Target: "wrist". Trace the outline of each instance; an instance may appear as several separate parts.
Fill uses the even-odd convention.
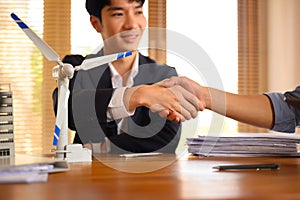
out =
[[[198,97],[199,99],[202,98],[204,100],[205,104],[205,109],[210,109],[211,111],[211,107],[212,97],[211,92],[212,92],[210,88],[202,86],[201,87],[202,95],[203,95],[202,97]]]
[[[226,92],[216,89],[207,87],[205,90],[206,90],[205,95],[205,100],[207,109],[208,109],[223,115],[226,115]]]
[[[142,85],[143,86],[138,86],[130,88],[128,88],[125,90],[123,99],[124,103],[125,106],[128,111],[131,111],[138,107],[143,105],[141,92],[143,87],[146,87]]]

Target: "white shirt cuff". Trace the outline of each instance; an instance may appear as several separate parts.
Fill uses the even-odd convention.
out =
[[[135,110],[131,111],[133,112],[128,112],[124,104],[123,99],[124,94],[127,87],[116,88],[115,90],[111,100],[108,106],[108,111],[107,116],[108,114],[108,119],[113,120],[119,119],[131,116],[134,114]]]

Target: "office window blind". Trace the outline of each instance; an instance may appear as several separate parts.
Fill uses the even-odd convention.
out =
[[[52,108],[52,103],[51,94],[56,84],[52,77],[51,73],[52,67],[57,64],[45,60],[42,55],[29,39],[10,17],[10,13],[14,12],[29,26],[61,55],[69,54],[70,44],[70,38],[69,33],[70,19],[69,15],[70,11],[70,1],[62,0],[58,1],[52,0],[47,0],[43,1],[37,0],[16,0],[12,1],[0,0],[0,83],[10,83],[13,94],[14,135],[15,149],[15,153],[49,153],[52,147],[52,141],[54,126],[54,116]]]
[[[60,55],[61,59],[66,55],[71,53],[71,38],[70,34],[71,18],[71,0],[44,0],[44,40]],[[53,90],[56,86],[56,83],[52,77],[52,69],[57,63],[50,62],[43,58],[43,81],[42,86],[43,90],[42,103],[42,132],[43,136],[42,145],[44,147],[51,148],[52,143],[55,120],[52,103],[52,94]],[[71,138],[69,136],[69,141]]]
[[[148,5],[148,11],[149,39],[149,47],[148,52],[150,57],[154,59],[158,62],[163,64],[166,63],[166,30],[165,32],[166,26],[166,0],[149,0]]]
[[[238,0],[238,94],[260,94],[267,91],[267,56],[266,49],[267,45],[266,32],[266,10],[265,1],[253,0]],[[268,130],[247,125],[239,122],[238,127],[238,132],[265,132]]]

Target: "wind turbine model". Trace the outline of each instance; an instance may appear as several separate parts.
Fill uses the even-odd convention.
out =
[[[38,48],[46,58],[50,61],[56,62],[58,65],[53,68],[52,74],[53,78],[57,81],[58,93],[58,104],[53,144],[56,148],[56,157],[58,158],[67,160],[69,162],[78,162],[91,161],[91,151],[88,149],[82,147],[82,145],[76,144],[68,144],[68,111],[69,85],[69,81],[73,76],[75,70],[88,70],[101,65],[132,55],[132,51],[118,53],[84,60],[80,66],[73,67],[72,65],[68,64],[64,64],[60,59],[57,53],[49,46],[26,25],[15,13],[11,13],[11,17]]]

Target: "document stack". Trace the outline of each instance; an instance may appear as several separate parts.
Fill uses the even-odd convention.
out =
[[[236,133],[232,134],[229,134],[217,136],[198,136],[194,138],[188,138],[187,141],[188,148],[188,152],[195,155],[212,156],[274,156],[298,156],[300,155],[297,149],[298,145],[300,142],[300,135],[296,134],[274,133]]]
[[[10,86],[10,84],[0,84],[0,158],[7,158],[13,156],[14,156],[14,138],[13,119],[13,115],[12,96],[12,92]]]

